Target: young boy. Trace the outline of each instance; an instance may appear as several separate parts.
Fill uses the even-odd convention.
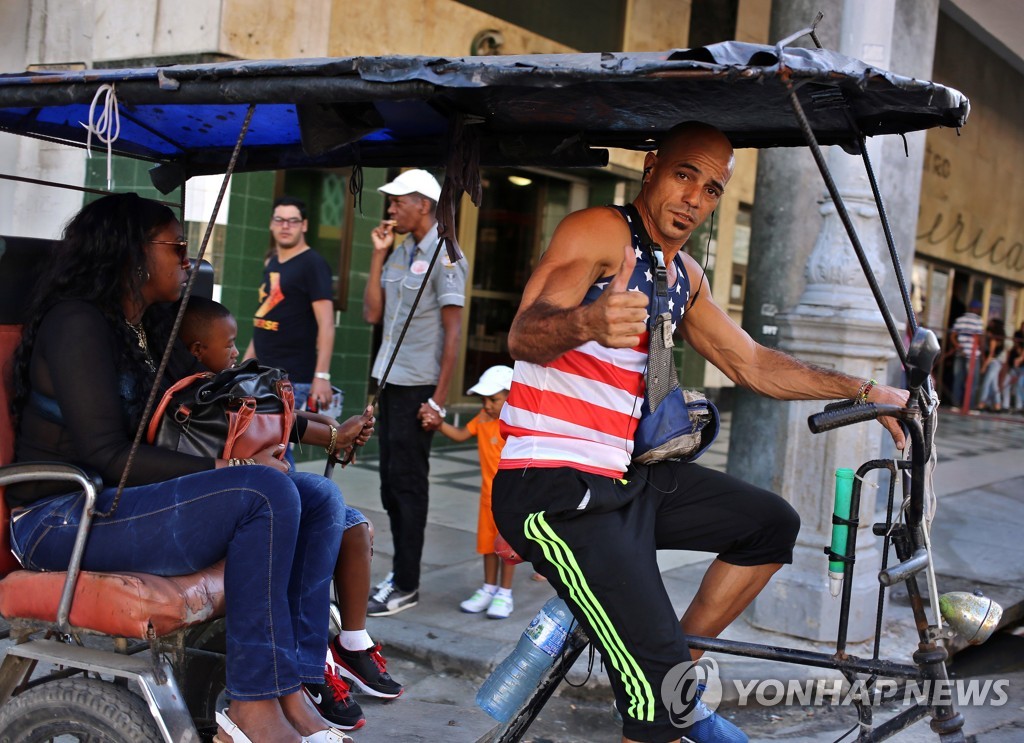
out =
[[[488,368],[476,384],[466,393],[480,395],[483,399],[482,410],[461,429],[442,421],[439,417],[423,424],[429,427],[440,421],[437,430],[452,440],[462,442],[476,435],[482,475],[477,540],[477,552],[483,555],[484,569],[484,584],[468,599],[460,604],[461,611],[468,613],[479,613],[486,610],[488,619],[504,619],[510,615],[514,607],[511,589],[515,566],[502,561],[495,552],[495,539],[498,533],[491,511],[491,483],[497,470],[504,442],[499,432],[499,415],[507,397],[512,378],[513,371],[510,367],[501,365]]]
[[[373,529],[365,516],[356,509],[347,506],[345,530],[334,574],[334,580],[343,629],[329,644],[324,684],[303,684],[306,694],[325,718],[344,730],[355,730],[366,724],[360,706],[350,698],[348,679],[364,693],[386,699],[397,698],[404,688],[392,679],[386,669],[386,662],[380,653],[380,645],[373,642],[366,630],[366,597],[369,593]],[[201,297],[191,297],[178,335],[190,352],[208,369],[216,373],[234,365],[239,355],[236,345],[237,323],[228,309],[220,303]],[[339,438],[344,440],[349,428],[362,427],[365,416],[354,416],[342,424],[325,416],[299,411],[295,414],[306,419],[304,441],[317,444],[324,435],[330,440],[330,427],[338,428]]]

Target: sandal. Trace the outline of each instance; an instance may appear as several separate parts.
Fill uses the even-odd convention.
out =
[[[328,728],[302,738],[302,743],[356,743],[352,737],[335,728]],[[215,712],[216,724],[226,732],[231,738],[230,743],[252,743],[246,734],[229,719],[226,708],[221,712]],[[213,743],[229,743],[229,742],[220,737],[219,733],[213,737]]]
[[[232,722],[228,716],[228,711],[226,707],[223,711],[217,711],[215,714],[216,723],[224,732],[230,736],[230,743],[253,743],[246,734],[236,725]],[[221,738],[218,730],[218,734],[213,739],[213,743],[229,743]]]
[[[304,743],[355,743],[355,739],[341,731],[335,728],[328,728],[303,738]]]

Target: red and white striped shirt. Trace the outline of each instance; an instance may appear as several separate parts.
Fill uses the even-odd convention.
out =
[[[648,355],[648,333],[644,332],[637,347],[625,349],[607,348],[591,340],[544,365],[520,361],[515,362],[512,386],[500,417],[502,435],[506,438],[499,469],[511,469],[534,467],[567,467],[618,478],[629,466],[645,388],[644,374]],[[681,260],[677,255],[674,272],[669,268],[669,281],[681,275],[683,279],[668,288],[674,327],[679,320],[689,295],[689,286]],[[643,251],[637,249],[637,263],[629,284],[630,289],[653,295],[652,270]],[[610,281],[609,277],[598,280],[588,291],[583,304],[595,301]]]

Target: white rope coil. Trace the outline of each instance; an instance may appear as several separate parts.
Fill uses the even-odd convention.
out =
[[[107,190],[113,190],[112,167],[112,144],[119,137],[120,129],[120,122],[118,106],[115,88],[113,84],[103,84],[98,89],[90,105],[88,122],[81,125],[88,130],[87,145],[87,154],[91,159],[92,153],[92,139],[94,135],[101,142],[107,145]],[[97,117],[97,109],[98,105],[101,109]]]

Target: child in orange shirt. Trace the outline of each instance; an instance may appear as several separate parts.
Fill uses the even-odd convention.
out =
[[[484,569],[484,585],[459,606],[465,613],[479,613],[486,610],[488,619],[505,619],[513,612],[512,583],[515,566],[500,560],[495,551],[495,539],[498,534],[491,511],[491,483],[497,471],[504,442],[499,430],[499,415],[507,397],[511,383],[513,371],[510,367],[498,365],[487,369],[476,384],[466,393],[480,395],[483,399],[482,410],[462,429],[441,421],[437,430],[452,440],[462,442],[474,436],[477,440],[482,478],[477,536],[477,552],[483,555]]]

